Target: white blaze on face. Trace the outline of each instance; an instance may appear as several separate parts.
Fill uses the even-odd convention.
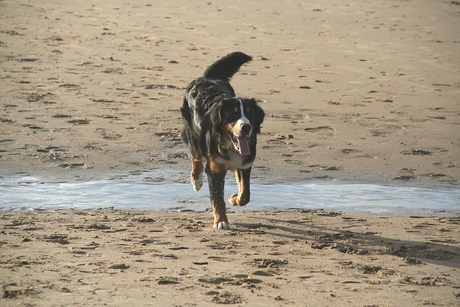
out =
[[[239,99],[240,105],[241,117],[238,121],[237,124],[240,132],[243,125],[248,124],[250,125],[250,123],[249,119],[245,116],[244,111],[243,103],[241,99]],[[251,134],[250,132],[249,136]]]
[[[235,149],[239,152],[240,155],[251,155],[251,150],[249,145],[248,138],[252,132],[252,128],[247,135],[248,131],[242,132],[242,128],[246,125],[250,125],[249,119],[245,116],[243,103],[241,99],[239,99],[241,116],[235,124],[234,126],[238,129],[237,133],[232,132],[231,139]]]

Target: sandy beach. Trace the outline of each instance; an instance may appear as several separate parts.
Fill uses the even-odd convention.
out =
[[[3,213],[1,221],[1,258],[2,306],[128,306],[207,306],[215,304],[233,304],[239,306],[421,306],[425,305],[454,306],[459,302],[460,290],[459,217],[381,216],[348,215],[310,212],[295,214],[256,213],[230,214],[229,218],[235,222],[233,231],[219,231],[212,229],[212,214],[141,212],[94,210],[93,211],[32,214]]]
[[[0,179],[33,176],[50,183],[106,179],[116,174],[162,169],[184,175],[178,185],[189,182],[190,160],[179,135],[182,123],[179,111],[187,85],[216,60],[232,51],[242,51],[254,57],[231,81],[238,95],[256,99],[267,115],[262,127],[252,181],[261,183],[330,181],[459,189],[460,173],[460,3],[456,1],[264,1],[212,1],[193,3],[184,0],[123,2],[119,1],[7,1],[0,1]],[[79,211],[71,209],[57,212],[0,212],[0,284],[2,288],[1,306],[151,306],[201,306],[221,304],[244,306],[420,306],[425,305],[454,306],[460,303],[460,223],[458,217],[357,215],[309,211],[294,214],[262,212],[229,213],[236,229],[226,232],[211,230],[212,216],[206,213],[97,210]]]

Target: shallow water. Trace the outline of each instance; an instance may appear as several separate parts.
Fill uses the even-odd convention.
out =
[[[195,192],[190,184],[174,182],[174,178],[160,171],[152,171],[148,173],[141,173],[113,177],[107,180],[98,180],[83,182],[46,182],[39,178],[30,176],[4,179],[0,179],[0,210],[22,211],[27,210],[41,210],[52,211],[64,209],[86,209],[107,208],[169,211],[174,210],[204,211],[210,209],[209,194],[206,183],[200,192]],[[372,184],[350,184],[328,181],[323,182],[305,183],[296,182],[277,184],[251,184],[251,202],[244,208],[228,206],[237,212],[266,210],[275,212],[282,211],[316,210],[337,211],[348,213],[413,215],[460,215],[460,189],[442,189],[396,186],[384,186]],[[226,184],[226,196],[238,192],[233,177],[229,177]]]

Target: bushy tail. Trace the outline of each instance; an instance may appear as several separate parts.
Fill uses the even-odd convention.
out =
[[[231,78],[239,69],[243,64],[252,60],[252,57],[245,54],[241,52],[235,52],[229,54],[216,62],[209,67],[204,73],[203,77],[210,79],[214,79],[221,80],[228,82]]]

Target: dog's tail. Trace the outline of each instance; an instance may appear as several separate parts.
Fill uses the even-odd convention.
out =
[[[209,67],[204,73],[203,77],[210,79],[214,79],[221,80],[228,82],[231,78],[239,69],[243,64],[252,60],[252,57],[245,54],[241,52],[235,52],[229,54],[216,62]]]

